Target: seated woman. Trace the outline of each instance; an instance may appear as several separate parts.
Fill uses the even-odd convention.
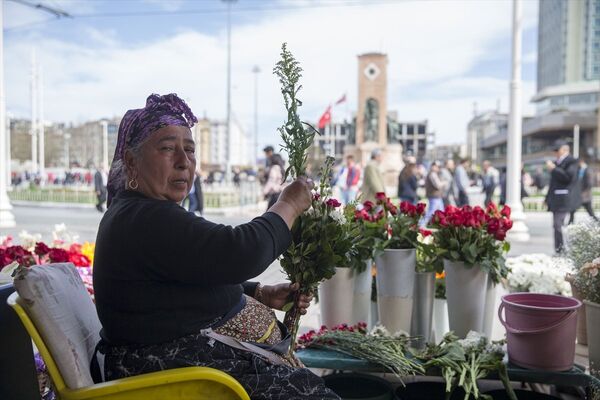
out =
[[[190,129],[197,120],[187,105],[174,94],[162,96],[152,94],[147,100],[145,108],[127,111],[120,124],[117,144],[108,182],[108,209],[100,224],[96,243],[94,269],[94,287],[97,311],[103,327],[98,350],[105,355],[105,379],[109,380],[161,370],[189,366],[208,366],[227,372],[239,381],[253,399],[339,399],[336,395],[325,387],[322,380],[307,369],[294,367],[296,360],[288,360],[275,350],[285,347],[285,329],[280,327],[271,308],[281,309],[299,285],[287,283],[269,286],[247,281],[263,272],[291,243],[290,229],[294,221],[310,204],[312,183],[301,177],[285,188],[278,200],[265,214],[235,228],[213,223],[187,212],[179,205],[192,187],[196,165],[195,146]],[[312,297],[301,296],[298,305],[304,314]]]

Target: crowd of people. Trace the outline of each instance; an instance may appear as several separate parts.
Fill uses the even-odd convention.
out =
[[[495,168],[489,160],[484,160],[480,166],[473,165],[467,157],[459,160],[433,161],[427,166],[417,163],[415,157],[407,157],[404,161],[404,167],[398,171],[397,196],[399,200],[414,203],[426,200],[428,204],[427,213],[421,224],[426,224],[436,210],[441,210],[449,204],[458,206],[471,205],[485,205],[494,202],[502,205],[506,203],[507,182],[506,171]],[[583,159],[577,160],[570,155],[570,147],[565,141],[557,141],[553,147],[555,159],[547,161],[545,165],[535,167],[531,173],[525,168],[521,169],[520,199],[530,196],[542,196],[548,210],[553,213],[553,224],[556,253],[561,252],[563,246],[562,229],[566,223],[573,223],[576,211],[582,206],[590,217],[598,221],[592,206],[594,173]],[[344,162],[339,165],[333,180],[339,197],[345,205],[357,198],[361,201],[374,200],[375,193],[385,191],[384,179],[381,173],[382,153],[377,149],[372,152],[371,157],[363,171],[351,155],[347,156]]]

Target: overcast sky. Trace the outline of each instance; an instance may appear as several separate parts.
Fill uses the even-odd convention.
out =
[[[479,110],[495,109],[499,98],[501,111],[507,111],[510,73],[511,13],[512,2],[508,0],[437,1],[365,0],[299,0],[263,1],[239,0],[232,5],[232,110],[249,134],[253,135],[254,89],[253,65],[259,66],[259,145],[280,144],[275,128],[284,121],[285,115],[278,82],[271,72],[284,41],[304,68],[301,118],[315,122],[330,103],[347,93],[348,102],[334,111],[334,119],[342,118],[357,110],[357,55],[368,52],[388,53],[388,105],[404,121],[428,120],[440,143],[465,142],[466,125],[473,113],[473,103],[477,101]],[[17,117],[30,118],[29,86],[31,57],[34,47],[45,76],[45,120],[81,122],[85,120],[122,115],[127,109],[142,107],[148,94],[175,92],[188,101],[196,115],[222,120],[226,114],[226,5],[220,0],[120,0],[35,0],[71,13],[74,18],[56,19],[47,13],[9,1],[4,2],[6,100],[8,112]],[[523,1],[523,106],[526,113],[533,111],[529,101],[535,90],[537,31],[537,1]],[[144,11],[145,16],[127,15]]]

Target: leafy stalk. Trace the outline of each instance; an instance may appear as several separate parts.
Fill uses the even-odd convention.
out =
[[[296,97],[302,87],[299,83],[301,76],[302,69],[291,53],[288,51],[286,42],[282,46],[281,59],[276,65],[273,71],[278,77],[281,84],[281,89],[287,114],[287,121],[278,130],[284,143],[283,148],[288,154],[289,166],[286,170],[284,180],[289,176],[296,178],[306,174],[307,158],[307,153],[314,140],[314,136],[318,131],[308,123],[301,121],[298,113],[298,109],[302,104],[301,100]]]

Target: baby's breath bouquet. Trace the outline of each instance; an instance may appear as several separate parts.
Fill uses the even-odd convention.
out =
[[[298,331],[300,315],[298,308],[293,306],[300,295],[314,292],[322,281],[331,278],[335,273],[335,266],[349,266],[350,250],[352,246],[352,230],[339,208],[341,204],[332,197],[330,177],[334,159],[328,156],[320,171],[320,183],[309,209],[296,219],[292,228],[292,243],[279,260],[290,281],[300,283],[300,289],[296,292],[294,300],[287,308],[284,323],[289,330],[292,338],[290,353],[294,352],[294,345]],[[287,152],[290,164],[285,173],[285,177],[297,178],[306,174],[307,152],[313,141],[316,130],[311,125],[300,120],[298,109],[302,103],[297,97],[300,88],[299,81],[302,70],[292,54],[287,50],[287,45],[283,43],[280,61],[276,65],[274,72],[280,80],[285,107],[287,111],[287,121],[279,130],[283,143],[282,149]]]

